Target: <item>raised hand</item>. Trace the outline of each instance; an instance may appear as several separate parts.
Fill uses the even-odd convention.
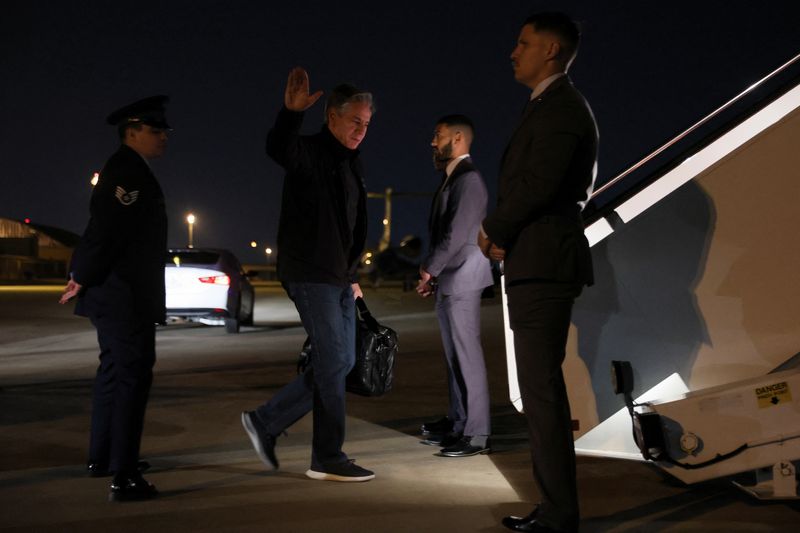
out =
[[[290,110],[300,112],[304,111],[311,107],[320,97],[324,92],[318,91],[309,95],[309,78],[307,72],[301,67],[295,67],[290,71],[285,92],[285,107]]]

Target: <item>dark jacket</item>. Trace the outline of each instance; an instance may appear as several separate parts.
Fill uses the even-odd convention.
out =
[[[595,120],[585,100],[565,75],[553,82],[530,106],[511,138],[503,156],[498,182],[498,200],[496,210],[484,220],[483,227],[490,240],[506,250],[504,269],[507,284],[531,279],[588,284],[593,282],[591,256],[580,212],[592,186],[596,172],[598,136]]]
[[[493,284],[490,263],[481,253],[475,237],[479,230],[481,220],[485,217],[488,195],[484,181],[471,159],[467,157],[457,164],[449,178],[440,185],[433,200],[429,221],[430,251],[422,263],[423,268],[433,276],[438,278],[438,289],[445,295],[480,290]]]
[[[167,246],[167,221],[163,193],[149,166],[141,156],[125,144],[106,163],[93,190],[90,205],[90,220],[71,261],[71,273],[76,282],[83,286],[76,308],[76,314],[93,317],[105,317],[122,320],[165,321],[164,265]]]
[[[277,275],[282,282],[311,282],[344,285],[357,281],[357,269],[366,238],[366,193],[358,151],[348,149],[334,137],[325,125],[317,135],[301,136],[300,131],[304,114],[282,108],[273,127],[268,134],[266,148],[267,154],[286,170],[283,187],[278,236]],[[359,193],[354,230],[350,231],[347,215],[346,180],[350,175],[355,178]]]

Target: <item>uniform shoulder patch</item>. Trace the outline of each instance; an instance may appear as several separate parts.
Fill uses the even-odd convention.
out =
[[[131,191],[129,192],[117,185],[115,195],[118,200],[122,205],[127,206],[131,205],[138,199],[139,191]]]

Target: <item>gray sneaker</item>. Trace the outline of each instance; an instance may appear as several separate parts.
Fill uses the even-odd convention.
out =
[[[267,433],[263,425],[254,412],[242,412],[241,417],[242,424],[246,432],[250,439],[257,454],[263,463],[271,469],[275,470],[279,468],[279,464],[275,452],[275,437]]]
[[[361,482],[368,481],[375,478],[374,472],[363,468],[355,464],[354,460],[350,460],[346,462],[336,465],[332,465],[319,470],[310,469],[306,472],[306,476],[312,479],[321,480],[345,482]]]

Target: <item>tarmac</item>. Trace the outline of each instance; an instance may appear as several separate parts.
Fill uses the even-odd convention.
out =
[[[159,361],[147,416],[142,456],[154,466],[145,475],[161,492],[157,499],[144,502],[108,503],[108,480],[86,478],[85,464],[91,373],[85,366],[61,372],[42,372],[36,379],[4,378],[0,390],[0,518],[1,532],[206,532],[502,532],[502,516],[528,513],[539,499],[531,474],[525,422],[509,403],[502,350],[486,350],[493,404],[492,454],[463,458],[436,457],[437,449],[419,444],[419,424],[442,415],[447,393],[434,314],[428,311],[394,315],[391,325],[400,331],[401,346],[394,389],[382,398],[348,397],[348,424],[345,451],[361,465],[376,471],[376,479],[365,484],[312,481],[304,475],[310,460],[311,416],[302,419],[277,441],[280,470],[269,472],[256,456],[240,424],[240,411],[256,407],[294,376],[297,349],[304,333],[296,326],[248,331],[233,339],[212,328],[159,331]],[[800,532],[800,506],[795,502],[758,502],[721,479],[687,487],[648,463],[590,457],[578,457],[578,480],[583,532]],[[483,316],[484,346],[502,343],[499,303],[487,301]],[[64,358],[72,350],[92,351],[91,330],[59,339]],[[176,356],[191,337],[197,357],[189,364]],[[219,355],[220,343],[231,346],[230,355]],[[19,354],[0,351],[0,363]]]

